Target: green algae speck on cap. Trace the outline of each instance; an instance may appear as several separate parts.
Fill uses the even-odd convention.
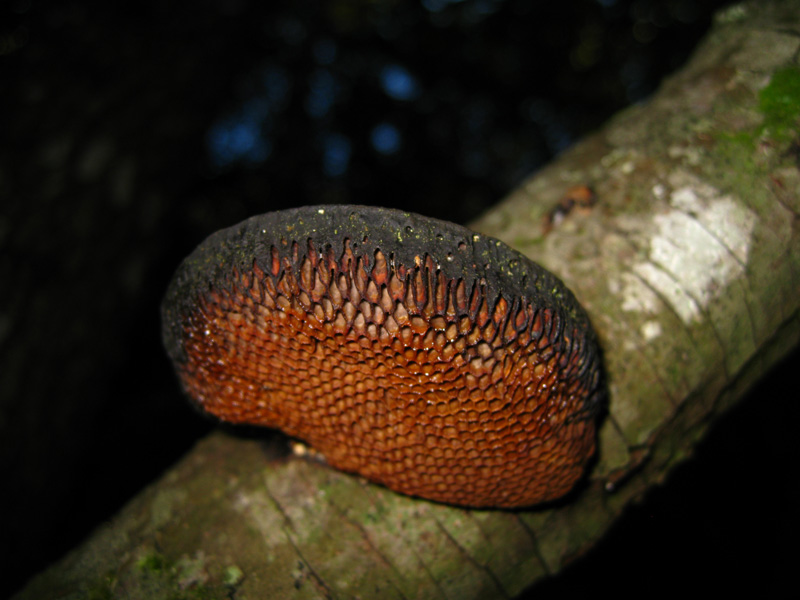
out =
[[[162,304],[163,338],[184,389],[200,409],[225,421],[277,428],[312,445],[334,467],[361,475],[402,493],[451,504],[475,507],[524,507],[556,499],[573,489],[595,451],[596,419],[602,399],[600,356],[588,318],[569,290],[552,274],[502,243],[453,224],[395,210],[358,206],[319,206],[267,213],[211,235],[179,266]]]

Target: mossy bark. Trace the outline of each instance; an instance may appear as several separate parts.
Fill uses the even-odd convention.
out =
[[[500,238],[562,277],[587,310],[601,338],[610,392],[609,413],[601,427],[599,459],[585,485],[559,504],[523,512],[465,510],[400,496],[305,458],[280,456],[258,442],[218,431],[200,442],[185,458],[64,559],[32,580],[17,598],[195,597],[280,598],[513,598],[539,578],[557,572],[592,546],[630,503],[687,457],[717,415],[733,404],[758,377],[796,345],[800,334],[800,243],[797,226],[800,209],[800,179],[796,156],[800,39],[784,25],[800,22],[800,5],[795,2],[752,2],[725,10],[692,60],[647,103],[627,110],[526,182],[473,226],[478,231]],[[597,203],[549,224],[546,217],[573,185],[593,188]]]

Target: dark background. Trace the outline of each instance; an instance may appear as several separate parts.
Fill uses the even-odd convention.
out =
[[[0,597],[75,545],[174,462],[211,426],[184,403],[159,340],[158,305],[177,262],[208,234],[259,212],[307,204],[356,203],[398,207],[462,223],[474,218],[548,160],[624,106],[647,98],[664,76],[683,64],[723,1],[587,0],[552,2],[514,0],[270,2],[207,0],[189,3],[13,0],[0,5],[0,464],[2,483],[0,546]],[[799,415],[795,396],[781,387],[799,363],[797,354],[713,431],[692,461],[620,523],[586,560],[533,590],[539,598],[581,592],[628,594],[653,589],[675,594],[699,583],[719,593],[748,586],[787,583],[796,553],[783,550],[798,532],[797,448],[789,444]]]

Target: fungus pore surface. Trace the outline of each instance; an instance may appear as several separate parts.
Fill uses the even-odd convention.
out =
[[[201,409],[225,421],[277,428],[312,445],[334,467],[358,474],[402,493],[453,504],[477,507],[523,507],[555,499],[567,493],[580,478],[595,449],[596,416],[601,402],[600,357],[589,321],[569,290],[549,272],[500,242],[449,223],[394,210],[356,206],[317,206],[263,214],[209,236],[178,268],[162,305],[163,337],[185,391]]]

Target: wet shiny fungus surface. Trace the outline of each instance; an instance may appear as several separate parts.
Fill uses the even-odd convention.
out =
[[[258,216],[211,236],[182,263],[169,288],[162,309],[165,342],[186,392],[202,409],[226,421],[278,428],[311,444],[334,467],[359,474],[399,492],[457,505],[507,507],[528,506],[561,497],[575,485],[594,451],[600,372],[598,353],[588,319],[564,285],[545,270],[496,240],[479,236],[459,226],[393,210],[351,206],[301,208]]]

